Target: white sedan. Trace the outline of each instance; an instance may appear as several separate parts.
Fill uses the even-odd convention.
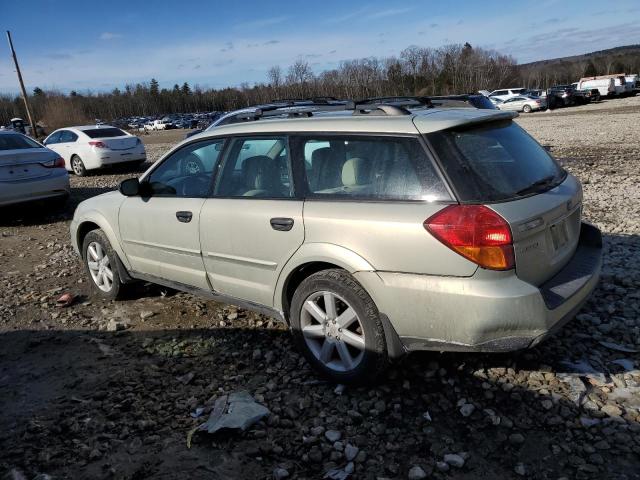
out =
[[[125,163],[131,163],[142,164],[146,159],[146,153],[144,145],[140,139],[116,127],[105,125],[92,125],[63,128],[55,131],[45,139],[44,143],[47,147],[56,152],[64,159],[66,169],[73,172],[77,175],[82,176],[86,174],[88,170],[98,169],[110,165]]]

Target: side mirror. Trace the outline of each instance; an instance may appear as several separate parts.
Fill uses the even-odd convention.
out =
[[[141,186],[138,178],[129,178],[131,179],[126,179],[122,181],[119,185],[118,189],[123,195],[128,196],[138,196],[141,192]]]

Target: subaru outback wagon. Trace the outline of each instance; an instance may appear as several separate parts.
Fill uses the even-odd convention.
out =
[[[574,316],[596,285],[601,267],[601,236],[598,229],[581,221],[582,191],[579,181],[567,172],[513,120],[515,113],[472,109],[431,109],[413,112],[396,106],[374,105],[325,113],[316,108],[269,117],[259,109],[234,124],[222,126],[187,139],[170,151],[138,179],[124,180],[118,190],[86,200],[77,207],[71,226],[71,239],[99,296],[114,300],[131,281],[148,281],[276,316],[288,325],[300,350],[315,370],[339,383],[375,380],[391,360],[416,350],[497,352],[530,348]]]

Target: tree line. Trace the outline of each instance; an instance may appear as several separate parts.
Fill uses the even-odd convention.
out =
[[[176,84],[171,88],[160,88],[157,80],[113,89],[109,92],[80,92],[72,91],[67,94],[35,88],[30,98],[35,117],[50,129],[67,125],[134,116],[148,116],[188,112],[225,111],[280,99],[327,97],[358,99],[379,96],[412,95],[428,95],[466,93],[512,86],[539,88],[576,81],[583,76],[623,72],[640,72],[640,48],[592,56],[584,56],[520,65],[511,57],[492,50],[472,47],[469,43],[448,45],[438,48],[411,46],[403,50],[399,56],[366,58],[344,61],[335,68],[315,73],[305,59],[299,58],[286,68],[276,65],[269,69],[265,81],[252,86],[248,84],[220,89],[205,88],[198,85]],[[0,96],[0,124],[6,124],[12,116],[26,117],[20,97]]]

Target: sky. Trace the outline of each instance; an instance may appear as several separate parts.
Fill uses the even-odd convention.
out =
[[[382,0],[290,0],[178,1],[152,0],[142,1],[0,0],[0,28],[11,31],[25,82],[29,91],[38,86],[46,90],[107,91],[131,83],[146,82],[155,77],[163,88],[186,81],[209,89],[266,82],[269,67],[279,64],[284,70],[298,58],[306,59],[315,73],[336,67],[341,61],[372,56],[383,57],[397,55],[408,46],[438,47],[450,43],[468,43],[514,56],[519,63],[578,54],[624,45],[640,43],[640,2],[636,0],[617,0],[610,2],[583,0],[494,1]],[[3,38],[0,42],[0,93],[17,93],[18,85],[7,42]]]

